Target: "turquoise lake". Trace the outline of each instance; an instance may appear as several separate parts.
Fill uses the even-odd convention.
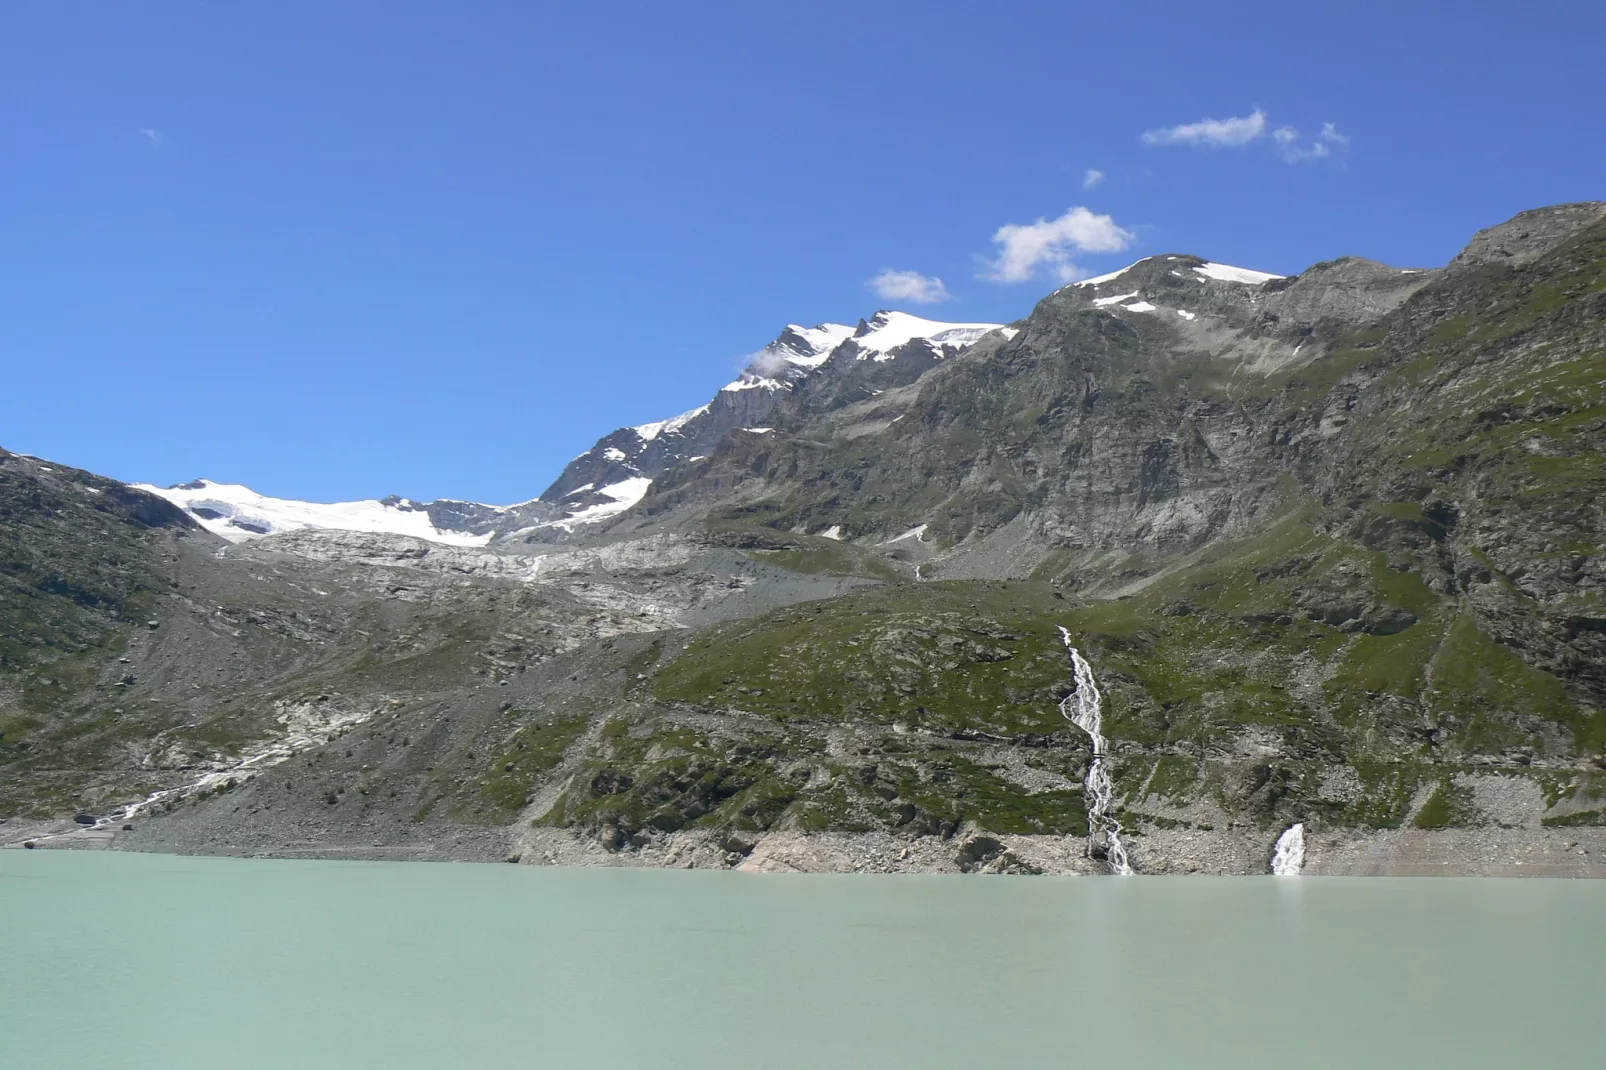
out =
[[[96,852],[0,851],[0,1066],[7,1070],[506,1067],[719,1068],[1289,1067],[1382,1068],[1606,1066],[1606,881],[1335,878],[1074,878],[763,876],[701,872],[213,859]]]

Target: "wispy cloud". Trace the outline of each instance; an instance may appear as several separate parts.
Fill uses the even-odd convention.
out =
[[[1140,136],[1144,143],[1152,145],[1184,145],[1198,147],[1219,148],[1243,146],[1264,136],[1267,128],[1267,115],[1257,107],[1249,116],[1221,119],[1206,118],[1195,122],[1147,131]]]
[[[1152,145],[1179,145],[1210,148],[1239,148],[1261,140],[1269,134],[1277,157],[1290,164],[1327,158],[1350,144],[1350,138],[1339,132],[1334,123],[1326,122],[1315,137],[1307,141],[1296,126],[1284,125],[1271,129],[1267,115],[1262,109],[1258,108],[1246,116],[1223,119],[1204,119],[1197,122],[1147,131],[1141,135],[1142,142]]]
[[[150,144],[158,146],[165,144],[166,140],[163,134],[158,130],[151,128],[140,128],[136,133],[141,137],[145,138]]]
[[[906,301],[921,304],[931,304],[948,300],[951,295],[940,277],[922,275],[916,271],[887,269],[865,283],[881,298],[894,301]]]
[[[1287,163],[1298,163],[1324,158],[1332,155],[1334,151],[1350,145],[1350,138],[1338,131],[1334,123],[1328,121],[1317,136],[1307,144],[1301,144],[1301,133],[1292,126],[1279,127],[1271,134],[1276,144],[1279,157]]]
[[[1090,168],[1085,173],[1082,185],[1084,189],[1090,190],[1094,188],[1104,181],[1106,177],[1105,173],[1099,170]]]
[[[1079,205],[1054,220],[1040,219],[1030,224],[1008,224],[999,228],[992,237],[998,248],[997,258],[988,262],[984,278],[1000,282],[1023,282],[1044,269],[1064,283],[1087,276],[1071,259],[1075,253],[1104,253],[1125,250],[1135,238],[1135,234],[1118,226],[1111,216],[1097,214]]]

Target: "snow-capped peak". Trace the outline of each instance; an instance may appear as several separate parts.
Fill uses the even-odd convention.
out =
[[[571,515],[557,526],[605,519],[632,507],[646,492],[646,482],[691,458],[705,458],[725,435],[738,428],[762,435],[767,429],[759,424],[799,382],[816,373],[838,351],[844,360],[891,361],[899,348],[920,338],[934,345],[939,357],[970,344],[1001,325],[986,323],[953,323],[931,320],[897,311],[882,311],[854,327],[828,322],[809,327],[790,323],[775,340],[750,357],[739,377],[719,388],[713,401],[675,417],[613,432],[571,462],[541,497],[542,502],[572,508],[578,491],[585,488],[582,513]]]
[[[1193,266],[1192,270],[1202,277],[1214,280],[1249,285],[1259,285],[1285,276],[1213,262],[1204,262]],[[1162,257],[1147,257],[1116,271],[1071,283],[1073,287],[1096,287],[1116,280],[1143,264]],[[1165,256],[1164,260],[1194,259]]]
[[[676,432],[694,419],[707,411],[710,406],[706,404],[670,419],[636,426],[632,428],[644,442],[653,440],[661,434]]]
[[[853,327],[836,323],[823,323],[810,328],[789,324],[778,340],[757,355],[744,378],[754,382],[776,378],[775,358],[802,369],[811,370],[824,363],[841,344],[851,339],[859,348],[861,358],[886,359],[885,354],[916,339],[924,339],[940,347],[968,345],[1002,325],[987,323],[955,323],[930,320],[900,311],[882,310]],[[744,388],[733,384],[728,388]]]
[[[954,323],[931,320],[898,311],[882,310],[854,330],[852,340],[861,350],[877,359],[887,359],[891,351],[917,339],[922,339],[940,347],[968,345],[1003,325],[990,323]]]
[[[736,392],[753,389],[779,390],[786,386],[785,382],[749,371],[742,373],[740,377],[722,387],[720,391],[729,392]]]
[[[779,390],[824,364],[843,343],[851,340],[858,348],[858,359],[890,360],[892,351],[916,339],[924,339],[939,347],[966,346],[1000,325],[980,323],[953,323],[930,320],[902,312],[883,310],[854,327],[829,322],[810,327],[789,324],[777,340],[758,353],[738,378],[722,387],[722,391],[735,392],[754,389]]]
[[[1143,262],[1141,260],[1110,273],[1077,281],[1070,285],[1077,287],[1091,287],[1100,285],[1104,283],[1113,281]]]
[[[764,351],[778,356],[789,364],[811,369],[823,363],[834,349],[853,335],[855,329],[848,325],[833,323],[823,323],[812,327],[805,327],[794,324],[788,325],[778,340]]]
[[[264,496],[243,485],[216,483],[205,479],[165,488],[142,483],[135,486],[176,504],[207,529],[233,542],[291,531],[313,528],[398,534],[456,546],[485,546],[492,535],[437,529],[427,505],[400,498],[329,503],[312,503]]]

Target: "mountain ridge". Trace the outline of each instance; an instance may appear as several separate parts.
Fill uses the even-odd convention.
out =
[[[710,449],[724,435],[762,417],[773,407],[775,392],[788,391],[822,367],[840,349],[852,360],[895,361],[902,357],[940,359],[1001,325],[950,323],[883,309],[854,327],[825,323],[809,329],[792,324],[754,357],[738,378],[719,389],[711,402],[673,418],[613,431],[571,462],[540,496],[507,507],[454,499],[419,502],[399,497],[334,503],[316,503],[261,495],[247,487],[201,479],[168,487],[134,484],[183,508],[204,527],[234,542],[305,529],[384,532],[452,545],[481,546],[505,534],[572,533],[576,527],[598,523],[634,507],[656,474],[692,457],[699,446]]]

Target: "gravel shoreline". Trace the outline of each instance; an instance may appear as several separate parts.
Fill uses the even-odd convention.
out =
[[[997,835],[969,828],[952,837],[901,837],[887,833],[775,832],[747,836],[694,831],[661,835],[640,848],[609,852],[597,839],[568,829],[382,824],[354,827],[305,827],[294,830],[238,828],[224,831],[176,816],[136,822],[133,829],[89,830],[68,821],[10,821],[0,824],[0,848],[101,849],[215,856],[409,861],[507,862],[534,865],[723,869],[752,873],[941,873],[1095,875],[1106,872],[1102,863],[1086,856],[1084,840],[1059,836]],[[1606,878],[1606,828],[1504,828],[1473,829],[1329,830],[1308,835],[1304,874],[1315,876],[1464,876]],[[1191,875],[1266,874],[1278,830],[1243,829],[1219,831],[1155,830],[1128,840],[1132,863],[1140,874]]]

